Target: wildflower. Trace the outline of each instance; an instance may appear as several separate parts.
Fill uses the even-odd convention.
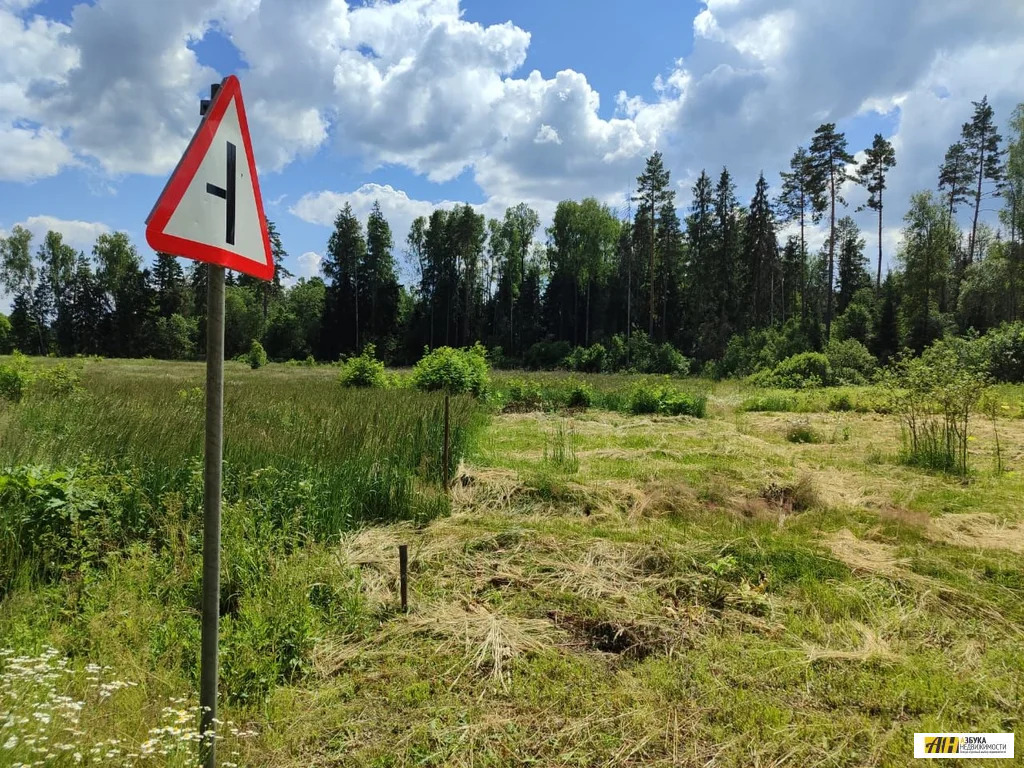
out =
[[[3,748],[8,750],[12,750],[17,747],[19,741],[17,736],[10,736],[4,744]]]

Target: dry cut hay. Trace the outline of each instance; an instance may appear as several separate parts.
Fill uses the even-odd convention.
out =
[[[847,529],[842,529],[828,543],[833,555],[856,572],[862,574],[879,575],[894,579],[902,579],[911,574],[907,569],[910,560],[895,556],[895,547],[879,542],[860,539]]]
[[[972,513],[970,514],[950,514],[932,519],[928,536],[934,540],[963,547],[987,549],[1001,549],[1024,554],[1024,525],[999,520],[996,516],[985,513]]]
[[[485,671],[490,679],[504,688],[508,686],[512,663],[521,656],[555,647],[564,642],[564,636],[550,621],[509,616],[494,611],[482,604],[472,602],[463,604],[444,603],[432,605],[400,622],[389,625],[384,634],[391,639],[401,639],[416,636],[423,636],[441,640],[435,652],[456,654],[461,661],[454,666],[461,667],[454,683],[469,669],[479,673]]]
[[[803,643],[808,662],[824,661],[845,661],[895,663],[901,660],[900,656],[892,651],[886,641],[873,629],[859,622],[854,622],[853,627],[860,636],[860,646],[854,649],[840,650],[823,648],[809,643]]]

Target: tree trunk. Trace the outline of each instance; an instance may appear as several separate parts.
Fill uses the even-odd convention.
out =
[[[967,260],[967,266],[973,263],[976,240],[976,234],[978,222],[982,192],[982,187],[984,171],[984,142],[985,138],[983,134],[980,138],[980,147],[979,164],[975,206]]]
[[[883,219],[882,190],[879,188],[878,209],[878,259],[876,281],[876,294],[880,291],[881,281],[882,259],[882,225]]]
[[[836,194],[835,185],[835,172],[833,168],[830,174],[830,188],[831,196],[830,219],[829,258],[829,269],[828,292],[826,306],[826,328],[825,339],[826,343],[831,339],[831,328],[833,305],[834,259],[835,213]]]

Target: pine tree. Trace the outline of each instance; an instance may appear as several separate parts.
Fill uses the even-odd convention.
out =
[[[975,257],[977,230],[983,192],[983,185],[985,181],[996,183],[1000,182],[1001,174],[999,143],[1001,138],[995,127],[993,110],[984,96],[981,102],[972,102],[976,110],[971,121],[962,126],[962,140],[976,185],[972,195],[974,203],[974,211],[971,232],[968,243],[967,264],[972,263]]]
[[[836,204],[847,205],[841,194],[842,184],[850,178],[846,166],[855,160],[847,150],[847,142],[844,134],[837,132],[835,123],[824,123],[816,130],[810,148],[810,155],[812,203],[814,209],[819,215],[828,209],[830,213],[830,221],[828,247],[828,289],[826,299],[825,332],[826,341],[830,336],[833,313],[833,289],[835,269],[836,215]]]
[[[786,222],[798,221],[800,226],[799,251],[801,268],[799,292],[802,297],[807,288],[807,253],[805,233],[806,220],[809,213],[813,215],[812,196],[813,182],[810,158],[805,148],[799,147],[790,160],[790,172],[781,172],[782,188],[778,204]],[[806,321],[807,302],[801,301],[803,316]]]
[[[889,170],[896,165],[895,151],[893,145],[880,134],[876,133],[871,147],[865,151],[866,157],[858,169],[858,182],[867,188],[869,195],[866,207],[877,212],[878,216],[878,253],[876,279],[876,291],[881,289],[883,214],[883,193],[886,187],[886,177]]]
[[[876,329],[872,339],[871,350],[883,365],[896,355],[900,349],[899,314],[899,304],[900,290],[894,275],[890,270],[884,281],[881,295],[882,299],[877,320],[875,325]]]
[[[711,180],[706,172],[702,171],[693,188],[690,214],[687,218],[687,239],[689,247],[689,299],[687,303],[689,310],[689,323],[694,333],[694,352],[703,360],[709,359],[705,346],[706,322],[717,319],[718,296],[711,294],[715,276],[715,248],[714,193]]]

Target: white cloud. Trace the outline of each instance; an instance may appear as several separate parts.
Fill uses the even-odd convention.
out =
[[[93,245],[100,234],[109,233],[112,228],[101,222],[91,222],[76,220],[67,220],[48,215],[36,215],[27,218],[18,224],[33,233],[33,242],[37,244],[42,241],[48,231],[56,231],[62,235],[65,243],[80,251],[90,252]]]
[[[309,278],[320,274],[320,266],[322,259],[321,255],[312,251],[308,251],[297,257],[294,272],[295,278]]]

